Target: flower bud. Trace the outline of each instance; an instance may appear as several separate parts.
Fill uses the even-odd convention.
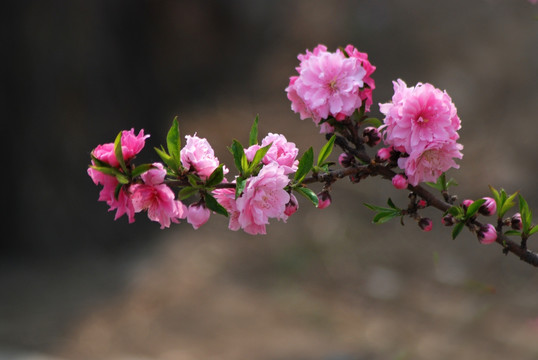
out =
[[[521,214],[519,213],[517,213],[513,215],[510,220],[512,229],[520,231],[522,228]]]
[[[343,167],[349,167],[354,161],[354,157],[346,153],[341,153],[338,158],[338,160],[339,164]]]
[[[486,224],[481,227],[477,234],[480,243],[485,244],[490,244],[496,241],[497,237],[497,232],[494,226],[490,224]]]
[[[397,189],[406,189],[408,185],[408,182],[406,177],[400,174],[396,174],[392,179],[392,182],[393,186]]]
[[[443,217],[441,221],[443,225],[447,226],[451,226],[455,224],[455,220],[453,216],[451,214],[447,214],[447,215]]]
[[[496,203],[494,199],[490,197],[484,197],[483,199],[487,200],[481,205],[479,209],[479,213],[486,216],[490,216],[495,214],[497,209],[496,207]]]
[[[285,215],[290,216],[296,212],[298,208],[298,202],[296,197],[292,194],[290,194],[290,200],[286,205],[284,212]]]
[[[421,218],[418,223],[419,226],[423,231],[428,232],[432,230],[433,224],[432,220],[429,218]]]
[[[462,206],[465,211],[466,209],[467,211],[468,207],[475,201],[468,199],[464,200],[463,199]]]
[[[321,192],[317,195],[318,197],[318,207],[319,209],[323,209],[327,207],[331,204],[331,197],[328,191],[327,192],[326,190]]]
[[[419,209],[423,209],[427,207],[427,202],[423,199],[422,199],[417,202],[417,208]]]
[[[387,148],[383,148],[379,149],[376,155],[377,159],[381,161],[388,161],[391,159],[392,153],[392,147],[385,147]]]
[[[378,129],[374,127],[366,127],[363,132],[363,139],[365,143],[371,147],[376,146],[381,140],[381,136]]]
[[[207,222],[210,216],[210,211],[203,202],[199,202],[191,204],[188,208],[187,222],[191,224],[195,230],[201,226]]]

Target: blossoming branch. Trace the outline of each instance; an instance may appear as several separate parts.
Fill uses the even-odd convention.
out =
[[[162,162],[134,165],[135,157],[143,148],[148,137],[142,129],[136,134],[134,129],[121,131],[113,142],[97,146],[92,152],[88,174],[96,185],[102,186],[98,200],[106,203],[117,219],[125,215],[130,223],[135,222],[135,214],[145,211],[150,220],[158,222],[163,229],[184,219],[196,229],[208,221],[212,213],[229,217],[228,229],[235,231],[242,230],[253,235],[266,233],[270,218],[285,221],[297,211],[299,206],[296,194],[303,196],[321,210],[331,204],[331,188],[335,182],[345,178],[356,184],[369,177],[378,177],[391,181],[395,189],[409,191],[409,203],[399,207],[389,198],[386,206],[364,204],[375,212],[373,223],[383,223],[397,217],[414,219],[421,230],[428,232],[433,229],[434,221],[422,215],[422,210],[428,207],[440,210],[439,223],[452,228],[452,238],[456,238],[465,227],[483,244],[499,243],[506,254],[513,253],[525,262],[538,267],[538,255],[527,248],[528,238],[538,230],[532,223],[532,213],[525,199],[517,192],[511,194],[490,186],[491,196],[460,201],[450,191],[455,181],[446,174],[448,170],[460,168],[456,161],[463,157],[463,146],[458,142],[461,123],[456,107],[447,93],[428,83],[420,83],[409,87],[401,78],[393,82],[394,92],[391,101],[378,104],[383,121],[369,115],[373,106],[374,74],[376,67],[370,63],[368,56],[351,45],[331,52],[322,44],[298,56],[299,63],[285,90],[293,111],[303,120],[310,118],[328,140],[315,158],[312,146],[300,155],[299,149],[282,134],[269,133],[259,142],[257,117],[250,129],[248,147],[234,139],[229,148],[234,160],[234,173],[228,179],[231,169],[220,163],[207,139],[187,135],[182,146],[178,120],[174,119],[164,146],[155,149]],[[338,165],[328,160],[335,148],[339,148]],[[308,186],[318,183],[323,186],[317,193]],[[519,210],[510,216],[506,214],[517,205]],[[371,156],[369,149],[381,145]]]

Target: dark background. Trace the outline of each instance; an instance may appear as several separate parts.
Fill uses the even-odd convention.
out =
[[[507,358],[531,359],[537,357],[538,320],[538,279],[536,271],[512,256],[504,257],[497,245],[479,246],[471,234],[463,234],[455,243],[437,219],[432,233],[424,235],[414,224],[374,226],[363,202],[382,204],[390,196],[404,202],[406,197],[376,179],[354,187],[343,180],[335,186],[334,205],[322,212],[304,202],[287,224],[270,224],[267,236],[253,237],[226,230],[226,220],[213,216],[209,224],[196,232],[186,223],[162,231],[142,215],[130,226],[125,217],[114,221],[86,172],[90,152],[97,144],[112,142],[120,130],[134,128],[152,134],[139,161],[157,160],[151,149],[163,143],[172,119],[178,114],[182,133],[207,137],[221,160],[232,165],[226,147],[235,138],[245,143],[253,118],[260,114],[260,136],[268,132],[282,133],[303,151],[312,145],[318,150],[324,141],[310,120],[302,121],[292,112],[284,91],[297,63],[296,55],[321,43],[332,49],[350,44],[367,53],[376,67],[374,103],[390,100],[393,80],[401,77],[410,86],[421,80],[447,90],[458,108],[462,121],[461,140],[465,147],[460,170],[451,172],[461,185],[456,189],[461,198],[487,196],[489,184],[512,192],[520,189],[533,209],[538,206],[536,142],[538,103],[538,8],[525,0],[437,1],[276,1],[272,0],[196,1],[74,1],[12,1],[7,5],[2,23],[4,70],[2,93],[8,154],[4,169],[9,180],[3,207],[5,226],[0,255],[0,357],[13,358],[15,352],[35,351],[71,359],[131,359],[136,356],[151,359],[276,359]]]

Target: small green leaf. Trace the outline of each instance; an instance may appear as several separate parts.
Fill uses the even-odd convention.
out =
[[[516,196],[518,196],[519,192],[520,191],[516,191],[516,192],[506,198],[505,199],[503,203],[498,212],[498,216],[502,219],[508,210],[509,210],[516,205],[515,201]],[[504,189],[502,192],[505,194]]]
[[[255,119],[250,131],[249,138],[249,146],[250,146],[258,144],[258,127],[259,115],[256,115]]]
[[[298,167],[294,177],[294,181],[298,184],[300,184],[308,174],[311,170],[313,166],[313,156],[314,158],[312,146],[302,155],[302,156],[299,161]]]
[[[248,174],[251,174],[252,172],[258,165],[262,160],[272,145],[272,143],[269,144],[257,150],[251,163],[247,171]]]
[[[91,166],[89,167],[93,169],[108,175],[115,176],[120,175],[124,176],[124,174],[119,171],[119,169],[113,167],[107,166],[103,167],[99,166]]]
[[[537,232],[538,232],[538,226],[532,226],[529,231],[528,234],[529,236]]]
[[[209,210],[214,211],[214,212],[225,216],[228,217],[228,213],[226,209],[221,205],[218,202],[211,194],[205,192],[204,197],[204,198],[206,205]]]
[[[522,226],[522,232],[528,234],[529,231],[532,224],[532,212],[529,207],[528,204],[524,198],[520,195],[518,195],[519,201],[519,208],[521,216]]]
[[[401,209],[397,208],[391,199],[392,198],[388,198],[387,204],[393,209],[395,209],[399,210]]]
[[[443,190],[443,186],[441,184],[437,183],[429,182],[425,182],[425,184],[439,191],[442,191]]]
[[[394,211],[381,212],[377,213],[375,217],[373,218],[372,222],[376,224],[379,224],[384,223],[396,217],[401,215],[400,211],[396,211],[392,210]]]
[[[165,149],[154,148],[154,149],[165,164],[174,172],[176,172],[175,168],[176,168],[174,159],[163,150]]]
[[[178,198],[182,201],[192,196],[198,192],[199,190],[200,189],[193,187],[189,186],[181,189],[178,194]]]
[[[371,117],[362,121],[361,124],[366,125],[372,126],[378,128],[382,125],[382,122],[377,118]]]
[[[128,170],[126,166],[122,151],[121,138],[122,140],[122,131],[120,131],[115,140],[114,145],[114,150],[116,158],[120,165],[123,171],[127,174]]]
[[[201,185],[200,185],[202,182],[201,178],[194,174],[188,174],[187,177],[187,179],[190,185],[193,187],[197,188],[201,188]]]
[[[459,222],[455,224],[452,233],[452,239],[454,239],[459,235],[463,228],[464,228],[465,224],[464,222]]]
[[[504,235],[511,236],[521,236],[521,232],[516,230],[509,230],[504,233]]]
[[[382,212],[393,211],[393,209],[391,208],[387,208],[378,206],[365,203],[363,205],[374,211],[378,212]]]
[[[334,145],[335,140],[337,135],[333,135],[329,140],[322,148],[319,155],[318,154],[318,159],[317,166],[322,166],[325,161],[330,155],[332,152]]]
[[[236,180],[236,186],[235,197],[236,199],[241,196],[246,185],[246,181],[248,180],[241,177],[237,177]]]
[[[117,185],[114,192],[114,197],[117,201],[118,200],[120,193],[123,187],[123,186],[121,183]]]
[[[294,190],[309,200],[317,207],[319,202],[319,200],[315,192],[310,189],[306,187],[295,187]]]
[[[447,181],[446,186],[447,189],[452,186],[458,186],[458,184],[455,179],[451,178]]]
[[[177,116],[173,120],[172,125],[167,134],[167,145],[168,153],[172,159],[174,164],[174,170],[180,169],[181,164],[180,157],[181,143],[179,127]]]
[[[461,207],[457,206],[453,206],[446,211],[454,217],[454,218],[459,219],[463,218],[464,214],[464,210]]]
[[[243,147],[237,140],[233,140],[233,142],[230,149],[232,154],[233,155],[235,164],[237,168],[241,175],[245,174],[247,172],[248,166],[248,161],[244,152],[244,148]]]
[[[155,168],[155,166],[151,164],[143,164],[134,168],[131,174],[131,175],[133,178],[139,176],[144,173],[152,169],[153,168]]]
[[[220,164],[211,174],[207,179],[205,183],[206,188],[207,187],[211,187],[215,186],[219,184],[223,181],[224,177],[224,175],[223,168],[224,164]]]

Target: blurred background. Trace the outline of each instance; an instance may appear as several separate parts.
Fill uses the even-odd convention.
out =
[[[131,226],[124,216],[115,222],[105,203],[97,202],[99,189],[86,174],[91,150],[98,144],[112,142],[120,130],[134,128],[151,134],[139,162],[158,160],[151,148],[161,146],[174,116],[179,116],[181,132],[207,138],[221,161],[233,166],[227,147],[233,139],[248,143],[248,131],[256,114],[260,115],[260,138],[269,132],[282,133],[303,151],[312,146],[318,151],[324,140],[310,120],[301,121],[292,113],[284,90],[298,63],[296,55],[323,42],[330,50],[352,43],[376,65],[374,103],[390,101],[393,81],[400,77],[410,85],[427,81],[450,93],[462,120],[461,141],[465,147],[460,170],[449,172],[460,184],[455,190],[461,199],[488,196],[488,185],[523,193],[532,208],[538,209],[537,171],[538,57],[538,7],[525,0],[428,1],[360,0],[272,0],[142,1],[138,0],[50,1],[23,0],[8,2],[1,25],[4,54],[2,97],[8,154],[3,167],[12,172],[2,209],[5,227],[0,254],[0,359],[188,360],[192,359],[333,360],[396,359],[538,359],[538,271],[511,255],[504,256],[499,245],[481,246],[469,232],[453,241],[449,229],[443,228],[435,211],[434,231],[425,235],[410,219],[403,228],[397,220],[378,227],[371,223],[372,214],[362,203],[384,204],[389,196],[402,207],[407,197],[376,178],[354,186],[343,180],[335,184],[331,208],[319,211],[300,198],[300,210],[285,223],[273,221],[264,237],[228,231],[226,218],[213,216],[207,225],[196,231],[186,223],[164,230],[141,214]],[[538,243],[531,238],[528,245],[536,251]]]

